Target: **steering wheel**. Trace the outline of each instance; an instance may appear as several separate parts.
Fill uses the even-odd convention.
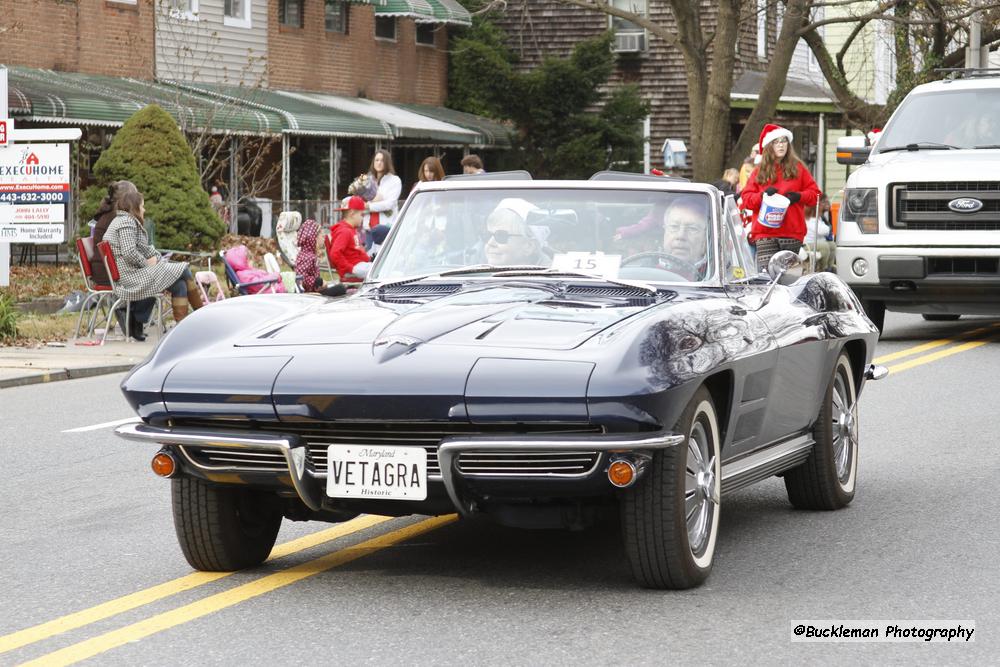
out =
[[[687,277],[691,280],[695,280],[699,272],[697,267],[692,263],[667,253],[659,251],[648,251],[632,255],[622,260],[620,266],[624,267],[630,264],[650,259],[655,259],[660,268]]]

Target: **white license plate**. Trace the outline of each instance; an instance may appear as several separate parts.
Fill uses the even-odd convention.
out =
[[[338,498],[424,500],[427,496],[427,451],[421,447],[379,447],[331,445],[328,450],[327,496]]]

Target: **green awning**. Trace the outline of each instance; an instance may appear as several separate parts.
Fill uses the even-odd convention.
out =
[[[426,0],[431,7],[434,15],[439,22],[449,24],[464,26],[471,26],[471,14],[456,0]]]
[[[399,104],[399,106],[430,118],[435,118],[477,132],[480,136],[480,140],[474,145],[486,147],[511,148],[511,136],[514,128],[503,124],[498,121],[468,113],[442,107],[414,104]]]
[[[426,0],[381,0],[381,2],[375,5],[375,13],[376,17],[407,17],[419,20],[432,21],[438,21],[431,4]]]
[[[18,102],[11,109],[11,116],[28,120],[70,125],[119,127],[134,113],[152,102],[158,104],[177,120],[179,126],[186,131],[209,131],[213,133],[262,134],[279,134],[285,129],[285,121],[279,112],[237,104],[220,105],[216,99],[166,84],[135,79],[27,68],[11,66],[8,70],[10,98]]]
[[[208,95],[220,100],[240,104],[252,108],[280,114],[284,121],[286,134],[299,135],[384,139],[391,139],[392,133],[391,128],[377,119],[328,107],[302,98],[289,96],[263,88],[218,84],[183,82],[171,82],[176,86]]]
[[[402,105],[385,103],[367,99],[343,96],[326,93],[279,91],[282,96],[321,105],[326,108],[374,119],[391,128],[392,139],[402,143],[434,145],[480,145],[483,139],[479,132],[429,116],[406,109]]]

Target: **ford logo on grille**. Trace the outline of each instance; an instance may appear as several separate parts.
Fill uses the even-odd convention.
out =
[[[961,213],[972,213],[980,210],[984,205],[982,201],[974,198],[959,198],[951,200],[948,204],[948,208],[953,211]]]

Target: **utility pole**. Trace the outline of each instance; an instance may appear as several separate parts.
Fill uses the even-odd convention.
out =
[[[989,47],[982,47],[982,11],[976,11],[970,18],[969,45],[966,50],[965,65],[968,68],[985,68],[989,66]],[[972,0],[973,7],[977,7],[981,6],[981,0]]]

